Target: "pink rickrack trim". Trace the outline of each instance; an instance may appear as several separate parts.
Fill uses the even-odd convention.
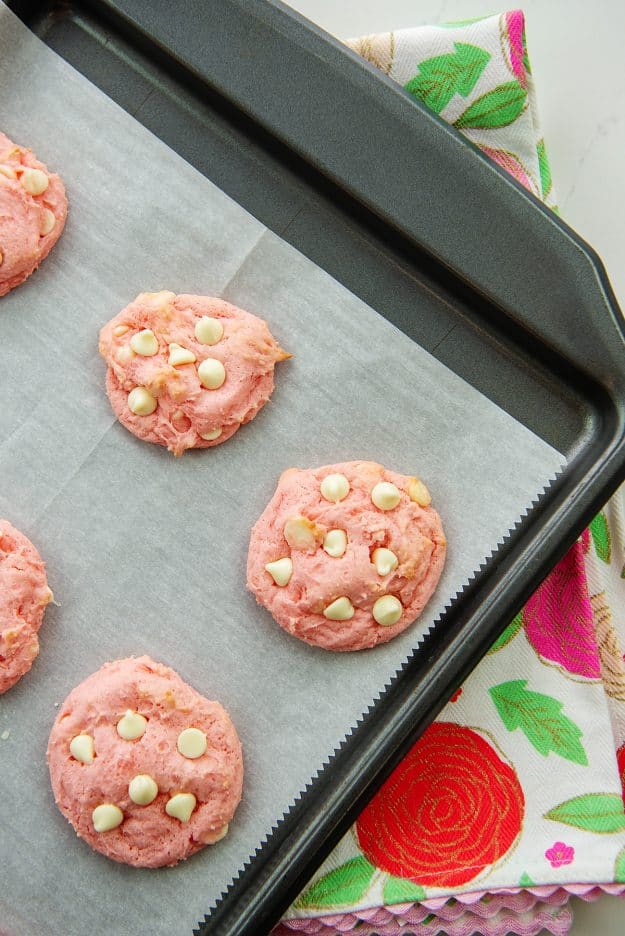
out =
[[[446,904],[435,910],[423,903],[419,907],[420,920],[413,912],[398,914],[413,922],[420,922],[434,912],[439,920],[449,922],[454,921],[466,914],[470,913],[483,920],[493,919],[501,910],[508,910],[518,914],[526,913],[534,909],[537,904],[542,902],[541,898],[526,891],[511,895],[499,894],[489,895],[479,902],[467,905],[455,900],[448,900]],[[570,895],[562,891],[557,895],[552,895],[548,901],[549,906],[562,906],[570,899]]]
[[[561,891],[591,901],[596,900],[603,893],[619,896],[625,893],[625,884],[615,883],[573,883],[569,884],[540,885],[529,887],[512,887],[478,891],[454,895],[453,899],[466,906],[474,905],[486,897],[492,897],[496,895],[514,895],[525,892],[529,893],[543,900]],[[437,911],[449,901],[450,896],[436,898],[431,898],[418,902],[423,906]]]
[[[505,888],[461,894],[454,898],[434,898],[416,903],[398,904],[312,918],[285,920],[272,931],[272,936],[288,936],[296,931],[311,936],[349,933],[358,926],[358,936],[368,936],[375,933],[381,936],[433,934],[434,921],[428,918],[434,916],[438,927],[443,926],[447,936],[464,936],[477,933],[493,936],[508,932],[525,936],[540,932],[542,927],[557,936],[568,933],[570,914],[564,907],[572,895],[589,902],[595,901],[604,893],[617,896],[625,894],[625,884],[581,884],[545,885],[526,888]],[[540,907],[562,908],[553,915]],[[535,921],[541,923],[536,929]]]
[[[337,918],[324,917],[315,919],[291,921],[281,924],[272,931],[272,936],[292,936],[293,932],[301,932],[312,935],[334,936],[338,934],[348,933],[358,927],[358,936],[432,936],[443,928],[446,936],[506,936],[511,933],[520,936],[536,936],[545,931],[556,936],[568,936],[573,917],[567,908],[558,908],[555,913],[548,910],[540,910],[520,916],[505,909],[489,920],[478,920],[471,911],[465,911],[461,919],[450,922],[443,922],[436,918],[425,923],[413,923],[401,917],[395,917],[388,922],[364,921],[352,915],[344,915],[337,926]]]

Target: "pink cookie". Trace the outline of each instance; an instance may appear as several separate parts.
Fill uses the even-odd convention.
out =
[[[329,650],[348,651],[367,648],[388,641],[408,627],[420,614],[435,589],[445,562],[446,543],[440,519],[430,504],[430,493],[421,481],[392,472],[375,463],[357,461],[307,470],[291,469],[283,473],[274,496],[252,530],[247,569],[248,587],[285,630],[306,642]]]
[[[241,425],[250,421],[266,403],[273,391],[275,363],[290,357],[276,342],[264,321],[220,299],[163,292],[143,293],[101,329],[99,349],[108,364],[107,390],[114,412],[122,424],[140,439],[165,446],[177,456],[188,449],[215,446],[229,439]]]
[[[243,774],[241,746],[233,724],[221,705],[200,695],[169,668],[144,656],[107,663],[73,690],[65,700],[52,729],[48,746],[48,760],[53,792],[60,811],[90,846],[114,860],[140,867],[171,866],[224,837],[241,798]]]
[[[62,233],[67,215],[67,202],[64,186],[59,176],[49,172],[46,166],[35,158],[31,151],[15,144],[0,132],[0,297],[20,284],[35,270],[50,251]]]
[[[33,544],[21,533],[5,520],[0,520],[0,695],[12,687],[30,668],[39,651],[39,645],[37,633],[41,625],[45,608],[52,599],[52,593],[47,584],[45,566]]]

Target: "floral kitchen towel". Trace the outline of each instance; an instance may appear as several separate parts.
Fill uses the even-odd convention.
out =
[[[523,12],[518,10],[468,23],[453,23],[436,27],[429,26],[364,37],[347,42],[352,49],[400,84],[415,98],[453,125],[492,159],[550,207],[555,208],[551,176],[538,116],[533,80],[526,49]]]
[[[625,816],[621,775],[625,773],[625,550],[622,495],[618,493],[514,619],[464,685],[391,776],[289,910],[275,934],[356,932],[360,934],[413,933],[483,934],[568,932],[571,922],[568,900],[572,893],[592,901],[603,891],[619,894],[625,887]],[[550,207],[556,208],[552,180],[539,123],[521,10],[483,19],[365,37],[349,42],[352,48],[455,127]]]

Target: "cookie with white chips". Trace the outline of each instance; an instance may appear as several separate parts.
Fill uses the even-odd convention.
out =
[[[106,382],[108,396],[118,420],[140,439],[165,446],[177,456],[192,448],[207,448],[221,444],[255,416],[268,400],[273,390],[275,364],[292,356],[281,348],[262,319],[217,298],[163,292],[143,293],[101,329],[99,349],[108,366]]]
[[[30,540],[7,521],[0,519],[0,695],[9,689],[30,670],[39,650],[38,633],[42,623],[45,609],[54,596],[48,586],[45,565],[35,547]]]
[[[368,648],[388,641],[407,628],[420,614],[436,588],[445,562],[446,542],[439,514],[433,509],[427,487],[419,479],[398,474],[372,462],[356,461],[306,470],[290,469],[281,475],[276,492],[252,530],[247,569],[248,588],[286,631],[306,642],[329,650],[348,651]]]
[[[39,161],[30,150],[14,143],[4,134],[0,132],[0,297],[5,295],[31,275],[59,239],[65,224],[67,213],[67,200],[63,183],[58,175],[50,172],[45,164]]]
[[[73,690],[64,701],[51,731],[47,754],[53,792],[60,811],[89,845],[111,859],[139,867],[172,866],[203,848],[224,838],[242,795],[243,770],[241,744],[228,714],[218,702],[208,700],[183,681],[175,671],[144,656],[107,663]]]

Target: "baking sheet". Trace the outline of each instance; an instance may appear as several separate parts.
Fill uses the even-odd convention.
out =
[[[41,634],[42,652],[31,673],[0,701],[0,766],[0,928],[16,936],[77,936],[86,930],[111,936],[185,933],[191,930],[461,586],[563,464],[563,457],[466,384],[234,203],[37,40],[4,6],[0,5],[0,129],[31,148],[66,181],[71,205],[66,232],[39,272],[0,303],[0,513],[28,534],[44,555],[58,605],[48,609]],[[111,863],[79,841],[53,804],[45,761],[46,739],[58,705],[73,686],[107,660],[145,652],[172,666],[199,691],[225,704],[243,740],[246,774],[244,798],[226,839],[175,869],[137,870]],[[291,465],[310,466],[353,458],[370,458],[426,480],[446,524],[449,558],[436,594],[418,624],[389,644],[366,653],[333,655],[304,645],[279,629],[244,589],[248,532],[271,495],[280,472]],[[160,289],[220,295],[266,318],[280,343],[296,356],[278,367],[276,393],[258,417],[224,446],[175,459],[159,447],[142,444],[115,422],[103,390],[104,366],[97,354],[98,328],[140,291]]]

